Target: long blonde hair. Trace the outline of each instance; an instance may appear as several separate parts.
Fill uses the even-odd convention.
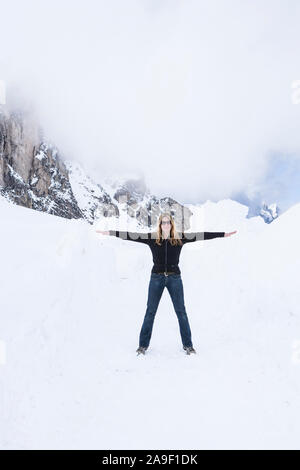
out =
[[[157,234],[156,238],[155,243],[161,246],[162,234],[162,228],[161,226],[163,217],[168,217],[171,223],[170,237],[170,241],[171,245],[182,245],[182,243],[181,239],[178,234],[175,227],[175,222],[171,214],[167,212],[163,212],[159,217],[158,221]]]

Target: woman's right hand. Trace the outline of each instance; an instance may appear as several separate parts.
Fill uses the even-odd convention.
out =
[[[109,235],[109,231],[104,231],[96,230],[97,233],[101,233],[103,235]]]

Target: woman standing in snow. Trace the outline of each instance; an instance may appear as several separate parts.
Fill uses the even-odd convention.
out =
[[[153,257],[153,265],[148,290],[148,294],[147,307],[139,337],[139,346],[136,352],[144,354],[148,347],[150,342],[154,320],[163,291],[165,287],[168,289],[178,320],[183,347],[187,354],[196,353],[192,343],[192,336],[184,302],[184,294],[180,268],[178,267],[180,254],[183,245],[187,243],[219,237],[227,237],[237,232],[236,231],[227,233],[223,232],[204,232],[180,233],[176,231],[174,220],[170,213],[164,213],[159,216],[157,232],[143,233],[120,231],[103,231],[97,230],[97,232],[106,235],[113,235],[126,240],[143,243],[147,244],[151,249]]]

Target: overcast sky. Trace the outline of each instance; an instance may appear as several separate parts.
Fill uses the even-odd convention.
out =
[[[269,179],[274,154],[279,155],[286,165],[299,169],[300,141],[300,105],[292,102],[292,82],[300,79],[300,0],[80,0],[14,0],[0,1],[1,20],[0,39],[0,78],[7,83],[7,103],[34,103],[46,133],[64,152],[68,158],[78,160],[97,181],[112,173],[144,175],[146,183],[158,197],[169,195],[182,202],[225,199],[238,191],[254,192],[262,186],[265,178]]]

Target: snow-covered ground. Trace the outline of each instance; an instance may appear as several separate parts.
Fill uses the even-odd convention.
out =
[[[68,220],[8,203],[3,197],[0,201],[1,230],[0,363],[0,448],[6,449],[159,449],[300,448],[300,343],[299,236],[300,204],[295,205],[268,226],[260,217],[246,219],[247,207],[232,201],[209,202],[196,210],[193,230],[228,231],[239,230],[233,237],[201,241],[184,246],[181,255],[181,267],[186,307],[192,331],[193,344],[198,354],[187,356],[182,349],[177,319],[167,289],[163,294],[154,325],[150,347],[145,356],[136,356],[139,333],[145,312],[152,260],[150,249],[145,245],[96,234],[95,228],[82,221]],[[205,223],[203,227],[198,224],[200,219]]]

